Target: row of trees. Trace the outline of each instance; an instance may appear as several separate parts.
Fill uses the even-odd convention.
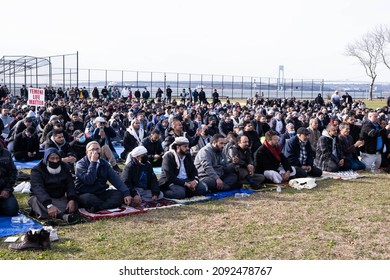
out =
[[[377,66],[382,64],[390,70],[390,28],[385,26],[380,26],[365,34],[359,39],[347,45],[346,50],[346,55],[357,58],[362,66],[364,67],[366,74],[371,80],[370,84],[369,93],[370,100],[372,100],[372,93],[374,84],[377,77]]]

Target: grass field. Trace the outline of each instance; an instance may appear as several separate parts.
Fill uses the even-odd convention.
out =
[[[44,252],[22,252],[9,250],[7,244],[0,241],[0,259],[18,260],[22,259],[33,260],[138,260],[146,259],[161,260],[187,260],[192,259],[207,260],[298,259],[340,259],[369,260],[390,259],[390,175],[385,173],[379,174],[362,173],[367,177],[350,181],[343,181],[330,179],[319,181],[316,189],[299,191],[286,187],[280,194],[275,191],[258,192],[245,199],[226,198],[221,200],[150,211],[145,214],[135,215],[58,228],[59,241],[52,243],[52,249]],[[22,207],[27,207],[27,194],[16,194]],[[384,107],[385,101],[366,102],[369,108]]]
[[[0,259],[11,259],[78,260],[127,259],[131,260],[142,259],[172,260],[177,259],[203,259],[218,260],[235,259],[239,260],[262,259],[390,259],[390,191],[389,174],[380,174],[376,175],[367,173],[367,177],[350,181],[344,181],[329,179],[318,182],[317,189],[298,191],[291,188],[284,188],[281,194],[274,191],[258,192],[245,199],[226,198],[221,200],[150,211],[147,213],[57,228],[60,240],[52,243],[52,249],[44,252],[16,252],[7,249],[8,244],[0,242]],[[27,195],[17,195],[22,207],[26,206]]]

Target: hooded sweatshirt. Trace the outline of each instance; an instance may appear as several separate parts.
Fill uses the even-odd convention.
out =
[[[49,156],[54,153],[58,155],[61,159],[60,153],[57,149],[53,148],[49,148],[45,150],[44,157],[31,171],[31,195],[37,196],[38,200],[45,206],[52,204],[52,198],[60,198],[66,196],[68,200],[76,200],[77,197],[71,172],[67,164],[61,161],[60,163],[61,171],[57,175],[50,174],[47,168],[48,160]]]

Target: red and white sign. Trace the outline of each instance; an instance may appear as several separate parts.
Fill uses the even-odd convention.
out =
[[[44,106],[45,104],[45,94],[44,89],[30,88],[29,87],[28,98],[28,102],[27,104],[31,106]]]

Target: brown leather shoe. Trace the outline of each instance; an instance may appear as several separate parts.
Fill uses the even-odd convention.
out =
[[[32,233],[32,231],[28,231],[25,235],[23,241],[19,243],[9,245],[9,249],[16,250],[42,250],[43,248],[40,244],[39,242],[40,238],[39,233],[36,232]]]
[[[41,246],[43,250],[50,249],[51,245],[50,236],[50,232],[45,230],[46,229],[41,229],[39,232],[39,243]]]

